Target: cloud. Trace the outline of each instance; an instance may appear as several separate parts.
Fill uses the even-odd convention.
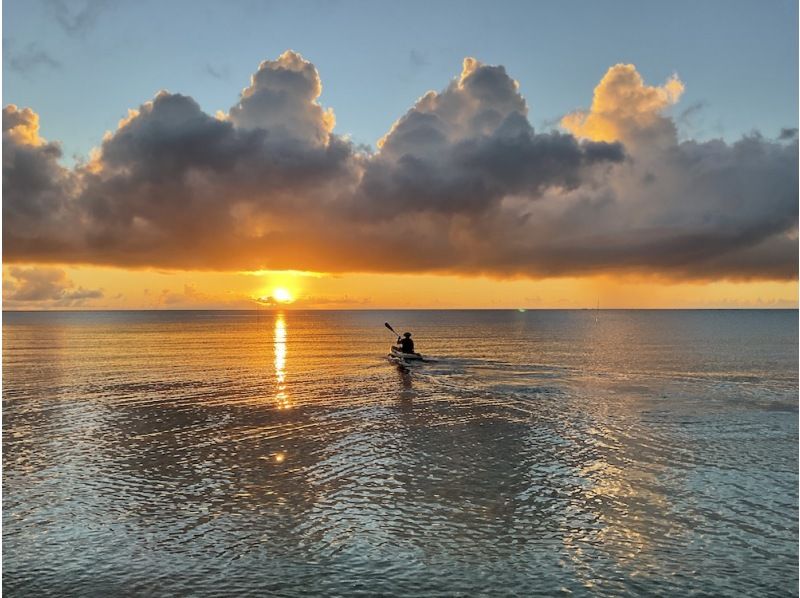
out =
[[[8,136],[11,141],[16,145],[25,146],[39,146],[45,142],[39,135],[39,116],[29,108],[19,109],[16,105],[10,104],[3,109],[3,134]]]
[[[681,111],[678,120],[681,122],[687,122],[696,114],[707,107],[707,102],[703,101],[696,101]]]
[[[9,68],[14,71],[25,74],[27,74],[39,67],[45,67],[51,69],[60,69],[62,64],[35,43],[30,43],[22,49],[18,51],[11,51],[9,46]]]
[[[87,289],[75,286],[63,270],[56,268],[32,268],[10,267],[3,281],[3,298],[6,306],[18,308],[28,306],[37,307],[75,307],[84,305],[88,301],[102,298],[104,294],[101,289]]]
[[[65,230],[64,226],[77,226],[76,220],[79,216],[76,207],[76,173],[62,167],[59,163],[62,154],[59,144],[49,143],[39,135],[39,117],[29,108],[20,109],[12,104],[3,108],[3,198],[2,207],[4,230],[4,242],[8,242],[7,255],[13,255],[15,250],[25,254],[30,247],[46,254],[52,254],[64,250],[69,254],[75,247],[74,232]]]
[[[797,138],[786,135],[775,141],[754,134],[731,144],[719,140],[678,142],[676,123],[667,112],[684,90],[676,75],[661,86],[648,86],[632,65],[616,65],[599,81],[590,109],[569,114],[562,123],[567,132],[535,132],[528,119],[529,106],[504,68],[466,58],[460,74],[441,91],[425,93],[391,128],[373,151],[358,147],[334,132],[334,112],[320,104],[321,80],[314,65],[289,50],[275,60],[264,60],[229,112],[207,115],[191,97],[163,91],[134,110],[107,136],[88,162],[67,170],[60,165],[60,146],[40,138],[36,113],[12,105],[4,108],[4,259],[13,262],[87,263],[137,267],[232,270],[289,269],[328,272],[421,272],[540,277],[623,271],[670,278],[791,279],[797,277]]]
[[[517,82],[510,78],[503,67],[483,65],[474,59],[465,59],[460,77],[439,93],[428,91],[391,129],[379,142],[380,151],[366,168],[361,186],[363,212],[371,218],[377,215],[395,217],[400,206],[407,212],[436,212],[448,215],[484,213],[497,207],[504,198],[516,195],[536,199],[547,188],[571,189],[591,178],[595,172],[593,166],[598,164],[606,166],[624,160],[622,145],[590,142],[582,143],[572,136],[558,133],[536,134],[527,119],[528,105],[519,93]]]
[[[322,109],[317,100],[322,91],[321,80],[315,67],[296,52],[286,51],[276,61],[264,60],[251,79],[250,85],[242,91],[239,102],[230,110],[229,118],[239,128],[268,130],[271,136],[286,140],[299,140],[326,145],[335,124],[334,111]]]
[[[430,62],[426,54],[415,49],[411,49],[409,53],[409,62],[412,67],[417,68],[421,68],[429,65]]]
[[[361,308],[374,305],[373,301],[371,297],[350,297],[348,294],[343,296],[312,296],[302,297],[295,301],[291,304],[293,308],[321,308],[325,309],[336,308]]]
[[[261,307],[283,309],[310,309],[351,308],[366,307],[374,304],[370,297],[350,297],[349,295],[337,296],[311,296],[301,296],[289,302],[279,300],[271,296],[266,296],[254,298],[248,298],[251,303],[249,307]]]
[[[204,66],[203,71],[210,76],[215,79],[227,81],[230,77],[230,68],[224,65],[219,67],[213,65],[207,62]]]
[[[273,307],[280,305],[284,305],[286,303],[280,301],[272,296],[263,296],[251,299],[255,304],[264,306]]]
[[[85,35],[93,29],[100,15],[113,4],[112,0],[87,0],[76,9],[76,3],[65,0],[45,0],[44,4],[67,35],[80,37]]]
[[[676,129],[673,121],[662,113],[665,108],[678,102],[684,90],[684,85],[675,74],[661,86],[647,86],[633,64],[617,64],[609,69],[595,89],[590,111],[579,110],[566,115],[562,120],[562,126],[577,136],[598,141],[611,141],[618,140],[629,143],[674,142]]]

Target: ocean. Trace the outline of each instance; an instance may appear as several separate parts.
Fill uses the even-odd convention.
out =
[[[793,310],[600,311],[285,311],[5,312],[3,318],[3,592],[8,596],[529,596],[578,595],[785,596],[798,594],[798,312]],[[400,332],[408,330],[429,361],[404,368],[385,359],[393,337],[383,325],[388,321]]]

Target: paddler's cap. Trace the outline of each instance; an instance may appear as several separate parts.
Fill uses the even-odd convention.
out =
[[[409,332],[405,332],[403,336],[406,337],[411,337],[411,333]]]

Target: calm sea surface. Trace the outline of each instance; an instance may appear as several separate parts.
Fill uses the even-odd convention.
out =
[[[8,596],[212,596],[377,595],[436,596],[632,595],[769,596],[798,594],[798,319],[796,311],[588,311],[162,312],[4,313],[3,320],[3,587]],[[403,370],[384,359],[392,337],[382,325],[387,320],[401,330],[412,330],[418,349],[438,360]]]

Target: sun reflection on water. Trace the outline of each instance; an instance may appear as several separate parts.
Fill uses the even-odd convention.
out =
[[[285,319],[283,313],[276,314],[274,336],[274,362],[276,381],[276,400],[279,409],[288,409],[291,405],[287,391],[285,365],[286,363],[286,343],[287,335]]]

